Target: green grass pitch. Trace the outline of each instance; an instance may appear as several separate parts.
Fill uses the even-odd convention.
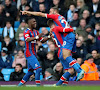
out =
[[[100,86],[67,86],[65,87],[0,87],[0,90],[100,90]]]

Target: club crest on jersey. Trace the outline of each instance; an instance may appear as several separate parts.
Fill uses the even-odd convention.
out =
[[[37,67],[38,66],[36,62],[35,67]]]

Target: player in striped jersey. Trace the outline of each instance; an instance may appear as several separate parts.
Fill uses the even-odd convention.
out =
[[[47,14],[40,12],[34,12],[26,11],[22,11],[22,14],[32,14],[32,15],[44,17],[53,19],[53,23],[54,22],[56,26],[60,26],[66,28],[70,28],[70,27],[64,17],[60,15],[58,9],[56,7],[52,7],[50,10],[49,14]],[[70,45],[67,49],[65,48],[67,46],[66,43],[65,45],[66,41],[64,41],[64,45],[65,47],[63,49],[62,51],[64,60],[67,60],[69,64],[72,63],[74,63],[75,59],[74,61],[71,55],[72,51],[70,49]],[[84,72],[81,68],[79,64],[78,63],[74,65],[76,67],[72,67],[78,72],[77,76],[77,80],[75,81],[78,81],[82,76]],[[74,43],[76,42],[75,40]],[[74,46],[75,48],[75,45]]]
[[[48,40],[48,37],[44,38],[40,36],[44,35],[41,33],[40,35],[39,33],[36,29],[35,31],[36,25],[36,21],[33,17],[32,19],[29,19],[28,22],[29,28],[27,28],[24,32],[25,46],[25,55],[28,65],[28,73],[26,73],[26,74],[23,78],[18,85],[19,86],[21,86],[27,82],[31,75],[33,75],[34,72],[32,71],[36,70],[35,77],[35,81],[37,86],[41,85],[40,84],[40,76],[41,70],[42,70],[38,61],[36,57],[36,45],[35,47],[36,43],[37,39],[38,40],[42,42],[46,42],[44,41]]]
[[[58,56],[62,64],[65,71],[66,71],[62,76],[56,85],[57,86],[62,85],[62,83],[67,84],[68,84],[68,80],[71,74],[73,74],[74,71],[73,68],[77,71],[78,71],[78,74],[82,69],[79,67],[77,67],[77,64],[75,59],[71,59],[73,60],[69,63],[69,61],[63,58],[63,51],[62,53],[63,49],[67,49],[71,51],[71,52],[75,52],[75,42],[74,44],[75,40],[75,34],[73,33],[73,29],[71,28],[65,28],[58,26],[55,25],[53,21],[54,20],[49,20],[48,22],[48,26],[51,28],[50,31],[52,38],[53,39],[55,43],[58,48]],[[82,77],[79,78],[83,78],[84,73],[83,72]]]

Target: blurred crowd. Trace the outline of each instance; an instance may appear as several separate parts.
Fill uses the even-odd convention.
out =
[[[74,30],[78,39],[77,38],[76,45],[76,53],[73,53],[73,56],[85,71],[86,72],[84,78],[81,80],[99,80],[100,76],[100,0],[0,0],[0,33],[0,49],[1,47],[0,54],[0,80],[4,80],[2,73],[3,68],[15,68],[15,70],[10,76],[10,80],[13,81],[20,81],[24,75],[23,68],[27,68],[27,62],[25,58],[24,53],[25,44],[23,34],[24,30],[28,28],[27,21],[29,17],[33,17],[37,20],[37,25],[36,29],[40,31],[44,34],[44,37],[47,37],[49,35],[49,31],[47,27],[47,19],[43,17],[38,17],[30,15],[21,15],[23,14],[19,11],[25,11],[23,10],[30,11],[34,11],[46,13],[49,13],[50,8],[55,6],[59,8],[59,13],[64,16],[69,24]],[[50,39],[46,43],[42,43],[38,41],[37,42],[36,47],[37,57],[40,63],[42,68],[43,80],[50,81],[58,81],[62,75],[64,73],[62,64],[60,63],[58,58],[57,55],[57,49],[55,46],[54,42]],[[70,79],[70,81],[74,81],[76,78],[76,72],[75,72]],[[34,80],[34,74],[30,79],[30,80]],[[90,77],[94,77],[95,78],[90,78]]]

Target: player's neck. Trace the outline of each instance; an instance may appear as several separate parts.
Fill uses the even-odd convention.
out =
[[[33,27],[29,26],[29,30],[30,28],[33,32],[34,28]]]

